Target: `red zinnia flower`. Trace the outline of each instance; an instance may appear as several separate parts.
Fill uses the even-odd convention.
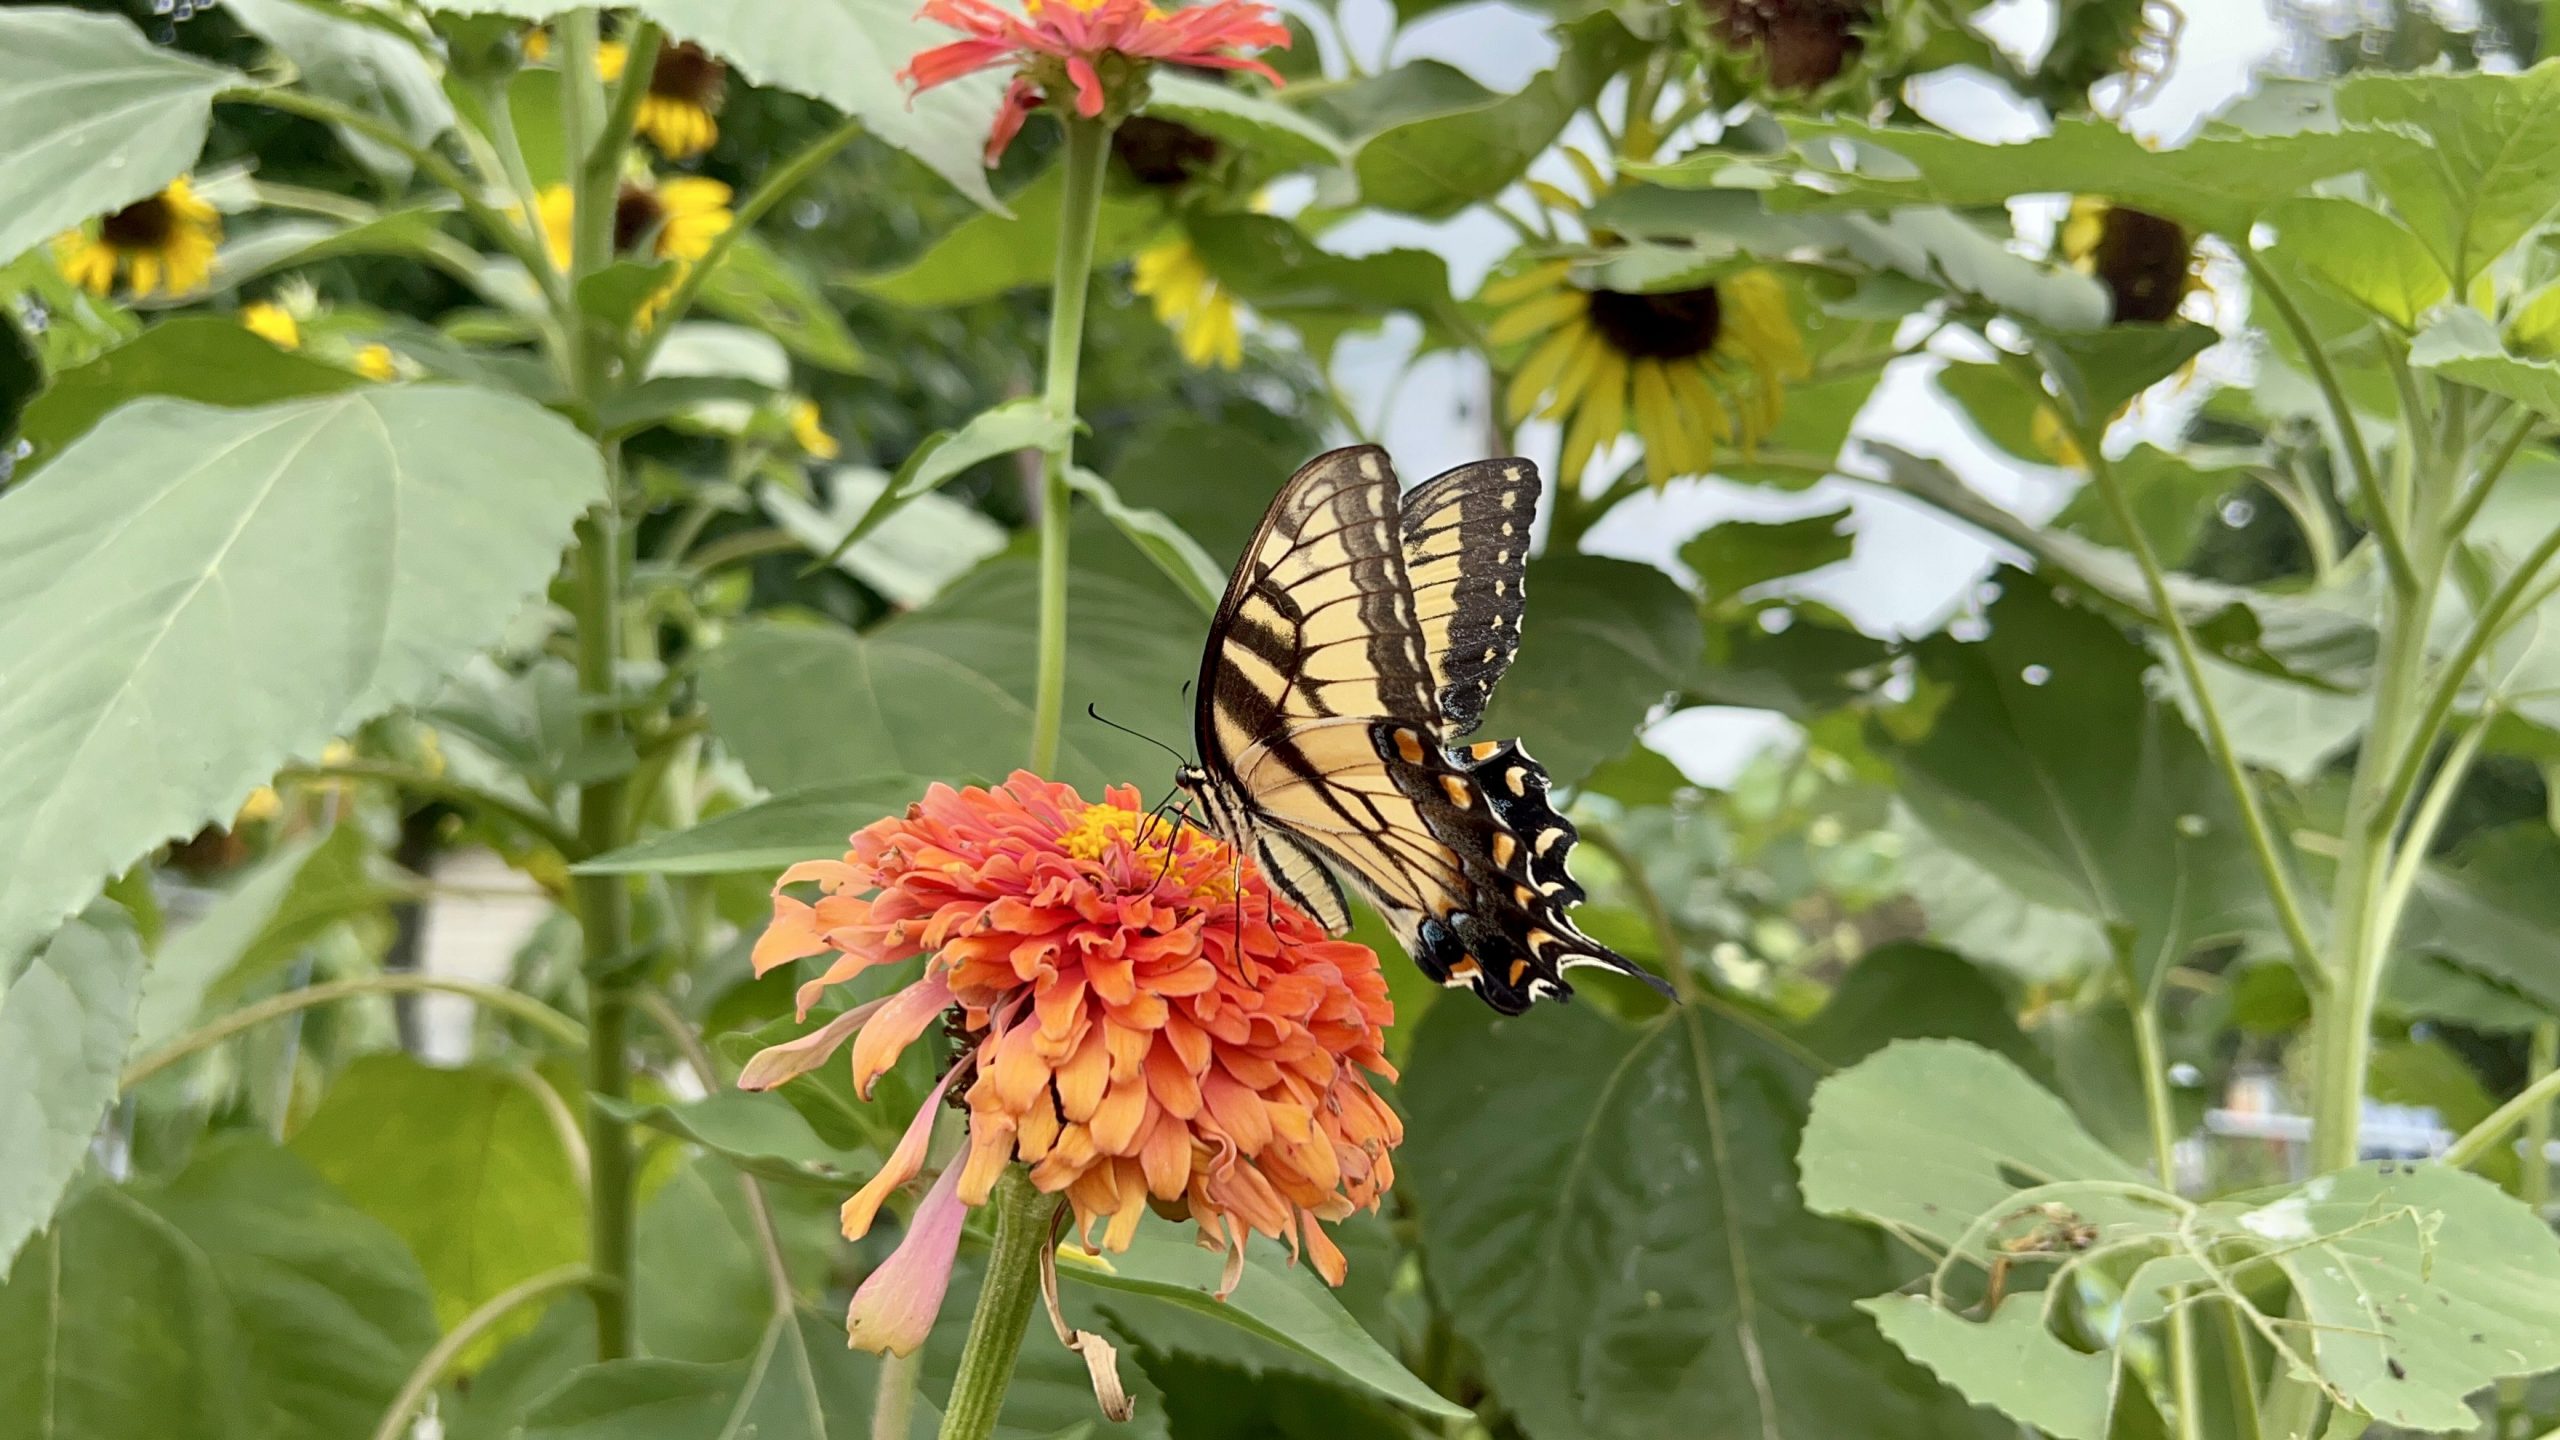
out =
[[[1018,67],[991,131],[985,159],[993,166],[1032,110],[1071,87],[1077,113],[1089,120],[1102,115],[1110,98],[1119,95],[1153,63],[1252,71],[1280,85],[1280,77],[1260,60],[1233,53],[1237,48],[1288,47],[1289,34],[1266,6],[1247,0],[1220,0],[1167,13],[1144,0],[1027,0],[1025,14],[1016,15],[984,0],[927,0],[919,14],[971,36],[918,54],[900,76],[916,93],[1009,61]]]
[[[857,1292],[852,1320],[857,1344],[904,1350],[922,1341],[957,1242],[956,1205],[983,1204],[1009,1161],[1024,1161],[1037,1189],[1064,1197],[1089,1248],[1125,1249],[1148,1207],[1197,1222],[1204,1246],[1227,1252],[1229,1285],[1239,1275],[1247,1230],[1302,1244],[1328,1282],[1341,1283],[1346,1262],[1318,1224],[1375,1204],[1389,1185],[1402,1123],[1371,1088],[1370,1074],[1393,1078],[1381,1041],[1393,1012],[1374,952],[1325,937],[1318,923],[1274,896],[1262,876],[1205,833],[1145,816],[1130,786],[1088,805],[1073,788],[1019,772],[997,790],[932,788],[923,801],[854,835],[844,859],[795,864],[777,884],[774,919],[753,952],[757,972],[832,950],[835,963],[799,990],[801,1013],[827,988],[873,966],[925,955],[924,974],[902,990],[755,1057],[739,1083],[765,1089],[819,1066],[850,1036],[854,1082],[861,1093],[945,1013],[957,1009],[965,1049],[920,1110],[885,1168],[843,1207],[846,1234],[865,1234],[887,1194],[920,1173],[934,1113],[955,1086],[968,1106],[968,1146],[876,1286]],[[823,893],[812,905],[783,891],[810,881]]]

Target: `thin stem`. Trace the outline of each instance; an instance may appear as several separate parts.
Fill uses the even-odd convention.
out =
[[[526,830],[568,858],[582,859],[577,836],[552,815],[533,806],[458,779],[387,762],[357,760],[338,763],[288,767],[275,777],[281,783],[310,783],[337,780],[377,781],[506,820]]]
[[[2402,837],[2376,909],[2375,930],[2385,939],[2396,932],[2398,921],[2425,865],[2431,845],[2489,730],[2494,711],[2485,712],[2448,749],[2425,796]]]
[[[612,197],[600,205],[594,192],[595,160],[605,123],[605,104],[597,69],[599,22],[595,10],[580,8],[565,13],[554,23],[561,56],[559,112],[563,152],[567,158],[573,201],[571,228],[571,292],[574,297],[576,282],[599,271],[610,261],[612,249]]]
[[[2548,1151],[2553,1129],[2553,1113],[2549,1104],[2535,1106],[2526,1118],[2519,1197],[2539,1215],[2549,1201],[2551,1174]],[[2530,1045],[2528,1071],[2532,1083],[2560,1068],[2560,1021],[2546,1020],[2535,1025]]]
[[[2415,588],[2416,574],[2378,482],[2376,471],[2354,412],[2316,334],[2283,285],[2255,251],[2244,245],[2238,248],[2255,286],[2266,296],[2275,313],[2293,337],[2331,414],[2332,423],[2368,509],[2375,513],[2375,531],[2394,582],[2404,592]]]
[[[2504,630],[2510,615],[2531,608],[2522,604],[2543,568],[2560,554],[2560,528],[2555,528],[2521,561],[2481,609],[2460,647],[2439,669],[2414,734],[2431,736],[2440,732],[2457,703],[2473,667]],[[2386,812],[2395,816],[2403,810],[2422,776],[2427,751],[2421,746],[2402,756],[2384,793]]]
[[[449,160],[430,146],[420,145],[391,123],[336,102],[292,88],[270,87],[227,92],[216,98],[261,105],[328,124],[350,128],[401,153],[423,174],[455,195],[467,215],[488,238],[523,263],[555,304],[562,302],[558,278],[540,246],[525,228],[479,196],[477,187]]]
[[[2091,475],[2140,568],[2154,609],[2167,634],[2202,723],[2210,751],[2239,807],[2252,854],[2304,981],[2316,993],[2323,980],[2317,950],[2291,875],[2255,785],[2237,753],[2211,689],[2199,649],[2168,588],[2166,574],[2102,448],[2102,434],[2083,416],[2078,441]]]
[[[996,1229],[978,1302],[945,1411],[939,1440],[988,1440],[993,1434],[1031,1316],[1039,1298],[1040,1251],[1052,1242],[1050,1218],[1056,1201],[1036,1190],[1023,1166],[1009,1166],[991,1197]]]
[[[1076,415],[1080,359],[1094,245],[1111,132],[1107,123],[1070,116],[1065,119],[1066,151],[1043,400],[1052,415],[1072,422]],[[1061,735],[1065,692],[1070,502],[1067,474],[1072,459],[1073,429],[1070,423],[1044,457],[1039,524],[1038,658],[1029,768],[1043,776],[1054,771]]]
[[[2531,409],[2519,406],[2514,414],[2508,434],[2493,448],[2470,487],[2465,490],[2447,517],[2445,529],[2448,536],[2459,537],[2464,534],[2509,466],[2540,424],[2540,416]]]
[[[491,1297],[444,1334],[414,1368],[372,1434],[372,1440],[399,1440],[408,1433],[416,1416],[437,1383],[465,1349],[513,1311],[550,1294],[588,1284],[592,1277],[586,1265],[571,1264],[537,1274]]]
[[[2154,1161],[2162,1190],[2174,1193],[2176,1187],[2174,1114],[2168,1090],[2156,995],[2129,995]],[[2201,1419],[2195,1344],[2190,1307],[2174,1306],[2168,1312],[2168,1342],[2180,1440],[2199,1440]]]
[[[625,67],[586,163],[587,174],[619,189],[622,153],[633,134],[639,110],[647,97],[663,40],[663,33],[652,21],[637,21],[628,34]]]
[[[2230,1402],[2235,1418],[2239,1421],[2238,1433],[2242,1440],[2267,1440],[2258,1402],[2259,1381],[2250,1351],[2250,1334],[2246,1319],[2227,1298],[2217,1308],[2224,1321],[2225,1364],[2231,1393]]]
[[[814,140],[770,172],[753,193],[734,210],[731,225],[718,236],[700,260],[684,267],[647,333],[637,343],[631,368],[634,374],[645,374],[649,361],[671,330],[688,312],[705,279],[720,268],[730,248],[754,228],[756,223],[842,148],[864,131],[860,120],[850,118]]]
[[[881,1356],[869,1432],[870,1440],[908,1440],[921,1371],[921,1351],[909,1355],[885,1354]]]
[[[2555,1097],[2560,1097],[2560,1069],[2545,1065],[2526,1088],[2455,1140],[2440,1157],[2444,1164],[2463,1169],[2479,1162],[2507,1133],[2521,1125],[2537,1125],[2547,1133],[2550,1125],[2550,1107]],[[2536,1029],[2534,1042],[2536,1058],[2541,1059],[2545,1031],[2552,1029],[2552,1022],[2545,1022]],[[2543,1168],[2547,1163],[2538,1152],[2526,1158],[2534,1169]]]
[[[200,1028],[184,1034],[131,1063],[120,1076],[120,1089],[129,1090],[174,1064],[271,1019],[355,996],[425,992],[457,995],[522,1020],[558,1040],[566,1049],[584,1049],[590,1035],[576,1020],[524,994],[505,987],[472,980],[410,973],[387,973],[321,984],[279,994],[228,1014]]]

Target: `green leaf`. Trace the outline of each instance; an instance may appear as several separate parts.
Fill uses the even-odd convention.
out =
[[[702,683],[716,732],[762,786],[779,791],[884,774],[1001,780],[1027,756],[1034,666],[1035,565],[1028,557],[1006,556],[957,582],[931,605],[865,632],[765,622],[742,626],[706,662]],[[1186,614],[1189,606],[1166,586],[1079,568],[1069,578],[1068,710],[1058,775],[1096,798],[1101,785],[1162,775],[1167,761],[1153,746],[1083,719],[1086,701],[1106,702],[1118,722],[1168,737],[1187,734],[1190,715],[1180,690],[1198,670],[1198,632],[1164,624],[1169,607]],[[1115,537],[1101,530],[1078,538],[1078,549]],[[796,697],[787,707],[772,703],[779,693]]]
[[[2181,321],[2165,325],[2116,325],[2094,330],[2065,333],[2031,329],[2030,335],[2049,374],[2060,387],[2061,396],[2094,424],[2111,419],[2138,394],[2175,372],[2218,340],[2220,335],[2208,326]]]
[[[291,1146],[354,1204],[401,1236],[425,1272],[439,1322],[448,1328],[490,1298],[525,1279],[585,1257],[585,1197],[560,1128],[570,1114],[533,1074],[485,1065],[441,1070],[397,1053],[364,1055],[342,1072],[291,1140]],[[523,1313],[495,1328],[469,1352],[483,1357],[535,1318]]]
[[[858,1440],[868,1434],[876,1359],[846,1350],[840,1327],[801,1310],[769,1320],[755,1349],[738,1359],[711,1364],[652,1358],[624,1359],[583,1367],[533,1409],[520,1432],[524,1440]]]
[[[368,1434],[437,1334],[417,1265],[383,1227],[348,1206],[302,1164],[262,1139],[235,1132],[202,1139],[190,1165],[172,1182],[93,1188],[21,1256],[0,1294],[0,1413],[28,1440],[124,1440],[147,1415],[152,1433],[174,1440],[340,1440]]]
[[[14,1098],[0,1114],[0,1277],[27,1238],[42,1229],[88,1153],[92,1137],[119,1088],[119,1078],[135,1018],[146,958],[131,924],[120,908],[102,903],[62,930],[0,993],[0,1091]]]
[[[2545,63],[2520,74],[2358,76],[2341,82],[2336,92],[2339,117],[2350,124],[2392,128],[2419,140],[2388,162],[2367,166],[2383,196],[2425,243],[2458,292],[2467,294],[2472,280],[2560,206],[2560,177],[2546,161],[2560,142],[2560,65]]]
[[[1081,466],[1069,469],[1068,486],[1091,500],[1104,516],[1206,615],[1215,612],[1227,582],[1226,574],[1188,533],[1161,511],[1126,504],[1106,479]]]
[[[1697,575],[1703,597],[1710,606],[1721,605],[1759,587],[1849,560],[1855,540],[1846,527],[1850,512],[1845,508],[1778,522],[1727,521],[1708,528],[1680,548],[1680,559]]]
[[[1533,560],[1525,584],[1530,599],[1519,658],[1497,691],[1482,732],[1489,736],[1522,736],[1544,761],[1558,785],[1575,785],[1601,763],[1625,752],[1653,708],[1687,683],[1704,647],[1703,631],[1691,597],[1661,571],[1635,562],[1575,555]]]
[[[52,7],[0,9],[0,260],[7,260],[93,216],[139,201],[194,165],[206,139],[213,96],[249,79],[235,70],[210,65],[149,43],[123,18]]]
[[[1006,199],[1012,214],[974,214],[935,239],[922,253],[897,270],[853,280],[860,290],[899,305],[916,308],[946,307],[987,299],[1013,289],[1051,284],[1064,184],[1062,167],[1054,167]],[[1150,198],[1104,194],[1094,244],[1094,263],[1104,266],[1127,257],[1163,224],[1163,209]]]
[[[2142,443],[2111,463],[2114,477],[2134,515],[2135,522],[2163,565],[2175,567],[2185,563],[2218,513],[2224,496],[2249,486],[2249,467],[2261,458],[2254,453],[2190,446],[2177,453]],[[2084,485],[2051,523],[2110,548],[2129,549],[2130,545],[2100,487],[2093,482]]]
[[[2410,363],[2445,378],[2506,397],[2549,418],[2560,419],[2560,363],[2517,356],[2507,350],[2489,321],[2472,309],[2455,307],[2444,310],[2417,336],[2410,348]]]
[[[1177,1309],[1188,1323],[1235,1327],[1282,1348],[1323,1373],[1437,1418],[1464,1419],[1472,1413],[1431,1390],[1369,1336],[1307,1267],[1277,1264],[1271,1247],[1257,1243],[1249,1249],[1243,1280],[1223,1303],[1215,1297],[1224,1260],[1163,1225],[1147,1224],[1127,1251],[1089,1259],[1073,1248],[1061,1252],[1060,1277],[1099,1291],[1146,1297]]]
[[[2163,1205],[2140,1203],[2101,1187],[2147,1187],[2151,1182],[2087,1132],[2066,1106],[2010,1060],[1961,1040],[1901,1040],[1823,1082],[1815,1092],[1799,1155],[1805,1204],[1814,1213],[1857,1217],[1986,1259],[1992,1246],[1989,1230],[1974,1228],[2029,1203],[2019,1192],[2080,1182],[2101,1182],[2072,1197],[2071,1206],[2115,1235],[2121,1226],[2147,1232],[2174,1226],[2175,1215]]]
[[[1989,144],[1942,132],[1838,120],[1790,120],[1789,132],[1804,142],[1849,141],[1862,153],[1858,169],[1837,166],[1824,151],[1808,146],[1809,157],[1833,188],[1828,192],[1794,189],[1772,192],[1772,204],[1821,208],[1938,204],[1959,208],[2000,204],[2028,194],[2094,195],[2236,240],[2246,240],[2250,223],[2266,208],[2318,181],[2412,153],[2415,144],[2403,135],[2374,130],[2307,130],[2285,135],[2248,136],[2209,131],[2177,149],[2155,150],[2107,120],[2064,118],[2049,135],[2019,143]],[[1711,184],[1731,157],[1709,154],[1650,176],[1658,183],[1679,183],[1686,173]]]
[[[1897,1039],[1918,1035],[1965,1041],[2010,1060],[2040,1078],[2051,1068],[2013,1017],[2015,1004],[1983,968],[1948,950],[1910,942],[1893,942],[1861,955],[1820,1011],[1799,1032],[1806,1046],[1837,1066],[1853,1065]]]
[[[866,1182],[882,1157],[840,1150],[821,1140],[791,1104],[774,1095],[725,1090],[685,1103],[638,1102],[594,1095],[589,1101],[618,1118],[649,1127],[702,1146],[743,1171],[772,1180],[820,1187],[840,1197]]]
[[[720,265],[705,277],[697,298],[707,310],[767,332],[806,363],[842,374],[861,374],[867,361],[845,320],[801,269],[751,233],[737,237]]]
[[[852,831],[899,811],[921,796],[929,781],[900,773],[788,792],[673,833],[644,839],[573,867],[579,873],[713,874],[775,871],[799,860],[841,854]]]
[[[915,448],[891,482],[833,545],[825,558],[831,562],[869,535],[906,504],[939,488],[976,464],[1021,450],[1047,450],[1063,441],[1077,428],[1074,418],[1056,415],[1038,396],[1003,402],[979,413],[956,430],[935,432]]]
[[[896,75],[919,52],[960,37],[917,16],[905,0],[766,0],[750,8],[725,0],[640,0],[635,8],[677,37],[722,56],[753,84],[821,99],[862,122],[867,133],[910,153],[983,207],[999,208],[987,184],[983,154],[1002,85],[996,75],[970,77],[911,96]]]
[[[1602,11],[1568,24],[1561,35],[1563,53],[1556,65],[1510,96],[1488,91],[1451,68],[1431,62],[1406,66],[1326,95],[1318,104],[1343,132],[1363,136],[1354,161],[1363,201],[1383,209],[1441,219],[1492,197],[1523,174],[1532,160],[1547,150],[1577,111],[1590,102],[1642,46],[1615,16]]]
[[[757,486],[757,502],[815,556],[832,555],[836,567],[868,584],[894,605],[911,608],[925,603],[953,580],[1006,548],[1005,530],[971,505],[936,494],[920,494],[898,505],[850,546],[840,546],[892,487],[892,476],[870,467],[840,466],[827,470],[824,509],[777,482]]]
[[[2457,851],[2424,867],[2416,881],[2396,941],[2404,951],[2436,956],[2510,987],[2546,1009],[2560,1010],[2560,897],[2548,883],[2554,864],[2560,864],[2560,839],[2541,823],[2520,822],[2472,835]]]
[[[437,72],[417,46],[377,25],[340,15],[302,0],[240,0],[224,7],[244,27],[293,63],[297,86],[387,122],[417,146],[432,146],[456,121]],[[342,126],[333,128],[352,154],[395,192],[407,184],[415,167],[405,152],[361,132]]]
[[[285,843],[249,871],[205,913],[170,936],[152,957],[129,1055],[136,1058],[167,1043],[191,1025],[208,1006],[239,998],[244,987],[268,974],[337,922],[374,910],[407,892],[367,873],[368,845],[360,826],[347,824],[310,838]]]
[[[602,495],[600,457],[567,423],[516,397],[454,387],[393,385],[239,411],[150,398],[117,411],[28,482],[0,496],[0,673],[14,677],[0,692],[0,850],[0,958],[19,954],[157,842],[229,817],[279,766],[390,707],[427,698],[445,674],[499,634],[552,573],[576,515]]]
[[[2405,330],[2417,329],[2421,317],[2452,294],[2446,273],[2414,233],[2391,217],[2353,201],[2332,197],[2298,197],[2271,208],[2265,219],[2280,232],[2276,248],[2296,265],[2342,295]]]
[[[2464,1398],[2498,1379],[2560,1368],[2560,1241],[2536,1214],[2481,1178],[2440,1165],[2382,1161],[2312,1180],[2287,1196],[2238,1217],[2238,1227],[2264,1241],[2294,1287],[2320,1374],[2365,1412],[2391,1425],[2424,1430],[2468,1430],[2479,1422]]]
[[[1939,636],[1917,648],[1921,672],[1951,692],[1927,736],[1914,742],[1882,737],[1905,771],[1904,800],[1929,831],[2037,903],[2081,910],[2109,927],[2136,982],[2146,989],[2198,943],[2264,924],[2266,902],[2230,799],[2203,747],[2169,701],[2150,694],[2143,680],[2150,658],[2106,621],[2063,607],[2039,582],[2004,570],[1987,640],[1967,645]]]
[[[2107,1356],[2083,1353],[2066,1345],[2044,1325],[2038,1305],[2024,1297],[2000,1307],[1986,1322],[1970,1322],[1919,1296],[1893,1295],[1860,1302],[1895,1346],[1977,1404],[1990,1406],[2056,1440],[2109,1440],[2108,1420],[2116,1388],[2117,1368]]]
[[[1810,1216],[1797,1204],[1791,1159],[1811,1077],[1796,1053],[1772,1043],[1767,1031],[1693,1004],[1631,1029],[1581,1006],[1505,1021],[1472,1006],[1440,1006],[1427,1019],[1402,1093],[1410,1118],[1399,1178],[1418,1204],[1431,1285],[1524,1433],[1545,1440],[1694,1434],[1705,1416],[1724,1434],[1944,1438],[1990,1433],[1923,1373],[1899,1360],[1855,1308],[1855,1300],[1893,1288],[1899,1273],[1881,1234]]]
[[[118,406],[146,396],[165,396],[219,406],[248,406],[352,389],[370,383],[355,372],[276,348],[229,319],[210,315],[179,315],[163,321],[91,361],[56,374],[50,386],[27,407],[22,434],[31,447],[20,473],[32,473]]]
[[[1285,168],[1348,163],[1352,151],[1345,140],[1302,112],[1264,92],[1238,88],[1168,69],[1150,76],[1145,113],[1174,121],[1244,149]]]
[[[1292,222],[1267,214],[1201,214],[1185,216],[1183,231],[1220,284],[1265,316],[1295,324],[1319,352],[1339,334],[1372,327],[1394,311],[1410,314],[1423,324],[1427,345],[1461,344],[1466,326],[1451,295],[1446,261],[1427,251],[1394,248],[1354,257],[1328,253]]]

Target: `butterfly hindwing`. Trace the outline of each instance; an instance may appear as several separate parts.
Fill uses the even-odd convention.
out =
[[[1441,739],[1454,740],[1475,730],[1495,685],[1516,654],[1525,602],[1525,576],[1531,524],[1541,490],[1536,468],[1524,459],[1500,459],[1460,466],[1429,480],[1402,499],[1401,536],[1405,564],[1442,715]]]

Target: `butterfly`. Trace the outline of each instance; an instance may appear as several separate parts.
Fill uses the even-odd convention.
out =
[[[1566,868],[1578,832],[1549,801],[1550,775],[1515,739],[1465,744],[1519,646],[1529,539],[1541,483],[1530,461],[1501,458],[1458,467],[1403,495],[1385,453],[1371,445],[1320,454],[1283,485],[1248,545],[1213,619],[1200,672],[1194,720],[1199,759],[1175,777],[1211,832],[1254,859],[1278,890],[1338,936],[1350,926],[1338,871],[1386,918],[1425,975],[1446,986],[1467,986],[1499,1013],[1520,1014],[1541,998],[1570,996],[1565,970],[1591,964],[1668,986],[1578,930],[1565,912],[1585,896]]]

